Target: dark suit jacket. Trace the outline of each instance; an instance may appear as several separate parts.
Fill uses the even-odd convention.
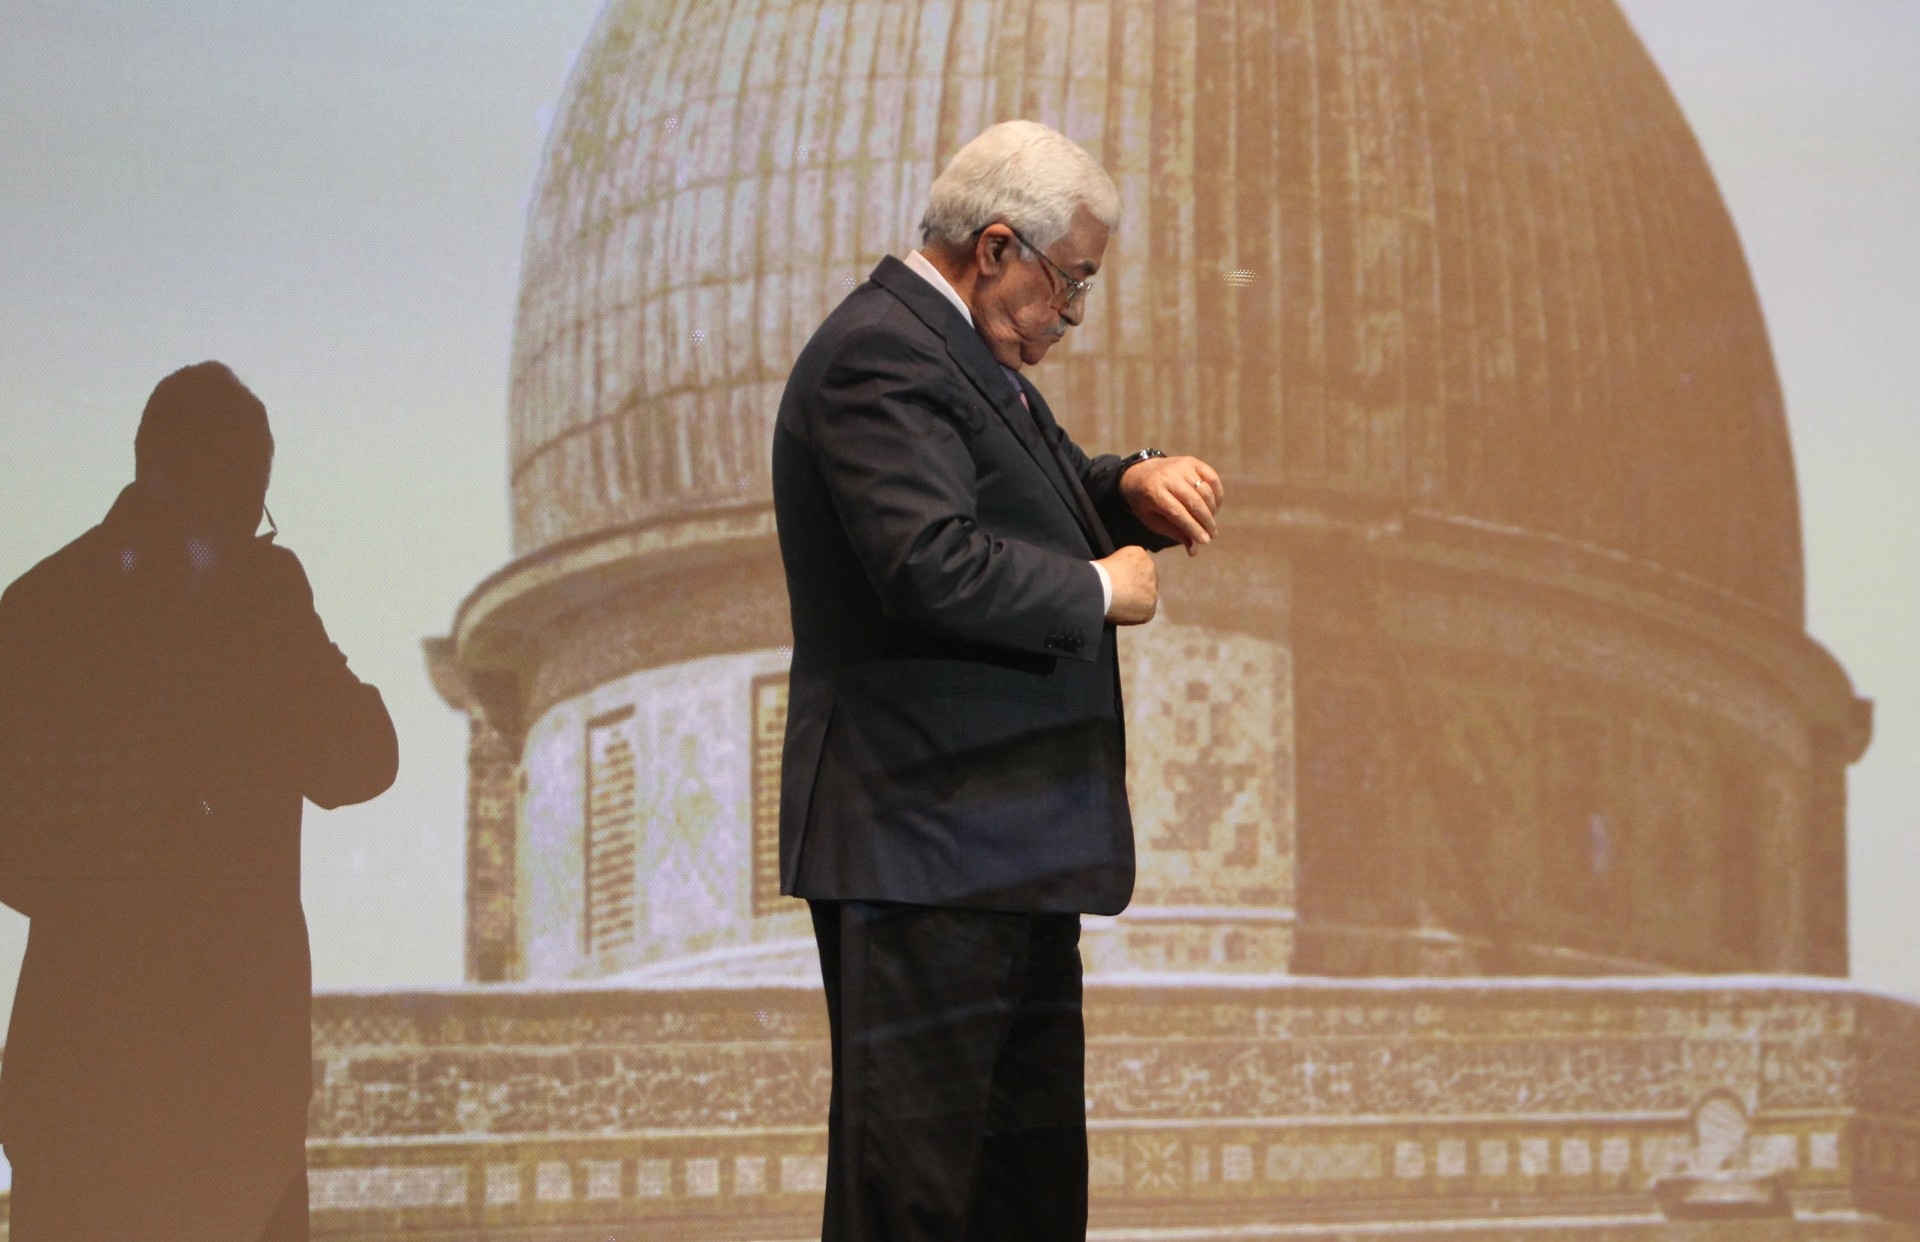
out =
[[[773,490],[794,635],[780,818],[783,892],[810,898],[881,900],[1013,910],[1119,912],[1131,896],[1134,868],[1115,639],[1090,560],[1111,554],[1117,541],[1166,546],[1134,518],[1119,495],[1120,458],[1087,456],[1063,433],[1036,389],[1021,379],[1032,412],[964,315],[909,267],[889,257],[826,320],[797,359],[779,410],[773,448]]]
[[[316,616],[305,574],[293,553],[258,541],[226,550],[196,575],[182,531],[131,487],[102,524],[33,568],[0,596],[0,898],[32,919],[0,1076],[0,1139],[23,1169],[61,1181],[59,1197],[115,1237],[254,1238],[302,1162],[311,1078],[309,952],[300,895],[301,798],[329,806],[371,798],[391,784],[398,763],[394,733],[378,691],[356,679]]]

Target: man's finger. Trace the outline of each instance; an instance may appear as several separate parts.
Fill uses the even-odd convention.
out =
[[[1219,499],[1217,491],[1204,477],[1196,476],[1188,484],[1202,500],[1210,513],[1219,507]]]
[[[1201,475],[1208,483],[1215,497],[1216,505],[1224,500],[1225,489],[1223,481],[1217,471],[1205,462],[1196,460],[1196,465]]]
[[[1197,541],[1204,541],[1207,537],[1205,530],[1183,504],[1169,491],[1169,498],[1156,504],[1154,513],[1159,519],[1159,523],[1151,523],[1162,533],[1190,546]]]
[[[1182,459],[1188,474],[1205,484],[1207,490],[1210,494],[1211,508],[1218,509],[1224,500],[1225,492],[1224,484],[1216,470],[1201,459],[1189,457]]]
[[[1210,538],[1218,531],[1212,512],[1211,499],[1200,486],[1194,483],[1187,483],[1185,494],[1174,492],[1176,498],[1180,500],[1188,514],[1204,529]]]
[[[1163,508],[1169,518],[1183,533],[1183,538],[1203,542],[1211,538],[1209,527],[1211,516],[1204,505],[1189,499],[1176,489],[1169,486]]]
[[[1191,457],[1167,458],[1169,465],[1167,475],[1204,497],[1209,509],[1217,508],[1223,495],[1217,473],[1201,459]]]

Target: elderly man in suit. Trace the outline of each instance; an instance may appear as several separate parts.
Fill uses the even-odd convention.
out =
[[[151,394],[135,440],[136,476],[100,524],[34,567],[0,596],[0,899],[32,920],[0,1080],[0,1139],[13,1166],[13,1242],[290,1242],[308,1237],[305,1132],[311,1081],[311,975],[300,889],[301,799],[329,807],[369,799],[391,785],[397,769],[396,737],[379,692],[354,676],[322,626],[298,558],[254,532],[262,518],[273,449],[265,407],[223,364],[207,362],[168,375]]]
[[[885,260],[825,321],[796,361],[779,411],[773,447],[774,498],[795,634],[780,816],[783,888],[810,901],[832,1028],[833,1075],[824,1238],[901,1241],[1084,1238],[1087,1182],[1078,914],[1119,912],[1132,892],[1134,855],[1127,797],[1115,627],[1150,620],[1158,599],[1151,550],[1182,542],[1191,554],[1214,537],[1223,484],[1207,463],[1152,451],[1089,457],[1064,432],[1024,372],[1081,320],[1120,206],[1112,181],[1083,150],[1050,128],[1018,120],[991,127],[963,148],[931,187],[920,252]]]

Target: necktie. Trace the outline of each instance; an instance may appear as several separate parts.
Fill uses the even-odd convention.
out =
[[[1022,386],[1019,381],[1017,372],[1013,369],[1002,365],[1002,369],[1008,378],[1024,408],[1031,414],[1031,406]]]

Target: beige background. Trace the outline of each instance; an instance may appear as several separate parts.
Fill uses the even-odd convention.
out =
[[[0,577],[8,578],[96,518],[130,470],[131,423],[150,383],[171,366],[207,355],[230,360],[270,402],[281,447],[273,504],[289,544],[305,555],[330,624],[362,673],[386,687],[404,738],[402,784],[372,807],[309,819],[308,900],[320,984],[451,980],[459,973],[464,728],[425,685],[417,640],[444,630],[453,601],[506,556],[504,388],[524,199],[546,120],[594,6],[369,5],[291,5],[236,19],[224,6],[12,5],[0,74],[0,422],[14,473],[0,502]],[[1626,3],[1701,138],[1747,247],[1773,337],[1800,466],[1812,629],[1881,705],[1876,747],[1853,775],[1854,975],[1874,986],[1920,995],[1907,775],[1920,757],[1920,678],[1906,652],[1920,597],[1913,581],[1920,503],[1908,482],[1920,460],[1920,434],[1903,405],[1917,372],[1902,338],[1915,322],[1920,260],[1911,223],[1920,198],[1920,94],[1912,71],[1920,19],[1908,4]],[[0,1001],[8,1000],[24,925],[0,920]]]

